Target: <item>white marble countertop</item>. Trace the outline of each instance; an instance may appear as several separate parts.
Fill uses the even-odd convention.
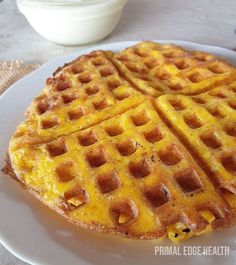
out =
[[[129,0],[121,20],[114,32],[108,37],[100,43],[106,43],[129,40],[166,39],[173,39],[186,40],[206,44],[215,45],[232,49],[236,49],[236,22],[235,18],[236,10],[236,0],[200,0],[196,1],[182,0]],[[51,43],[40,36],[34,31],[22,15],[17,10],[14,0],[3,0],[0,4],[0,61],[6,61],[20,59],[27,62],[42,63],[46,62],[56,57],[64,55],[82,48],[83,47],[64,47]],[[0,245],[0,265],[21,265],[26,264],[16,258]]]
[[[120,23],[112,34],[100,43],[105,43],[128,40],[161,39],[179,39],[231,48],[236,48],[236,33],[235,35],[236,23],[235,17],[236,11],[236,4],[235,0],[200,0],[196,1],[182,0],[129,0]],[[4,0],[0,5],[0,60],[9,60],[20,59],[31,62],[43,63],[57,57],[77,50],[82,47],[62,47],[45,40],[34,31],[22,15],[17,10],[14,0]]]

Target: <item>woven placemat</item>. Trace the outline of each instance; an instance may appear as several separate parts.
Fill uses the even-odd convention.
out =
[[[34,70],[40,66],[36,64],[27,64],[22,61],[16,60],[17,61],[4,62],[0,62],[0,95],[11,85],[20,79]]]

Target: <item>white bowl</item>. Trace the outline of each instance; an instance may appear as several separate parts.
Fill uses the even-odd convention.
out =
[[[40,35],[53,42],[64,45],[80,45],[98,41],[104,38],[111,33],[117,24],[121,16],[123,8],[128,0],[69,0],[71,1],[55,0],[51,1],[47,0],[17,0],[17,4],[20,11],[24,15],[31,25]]]

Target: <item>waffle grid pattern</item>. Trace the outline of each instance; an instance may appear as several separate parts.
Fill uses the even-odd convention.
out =
[[[55,200],[59,200],[61,206],[70,216],[85,222],[99,221],[100,224],[115,226],[121,230],[125,228],[131,235],[136,236],[140,233],[150,233],[153,237],[163,235],[166,227],[174,222],[183,222],[187,227],[199,232],[207,227],[207,221],[198,213],[199,209],[204,210],[213,209],[222,218],[227,215],[227,206],[217,192],[215,192],[213,186],[204,173],[198,166],[179,141],[169,130],[160,118],[150,102],[146,101],[138,107],[112,119],[90,128],[58,139],[30,151],[36,154],[37,159],[41,161],[32,173],[32,178],[25,178],[26,185],[34,186],[36,181],[41,178],[42,172],[46,170],[49,182],[54,183],[50,191]],[[96,209],[98,200],[105,207],[102,214],[100,208]],[[30,163],[32,161],[24,161],[24,165]],[[211,204],[207,203],[207,198],[211,199]],[[93,215],[89,214],[93,208]],[[48,191],[43,196],[48,196]],[[155,222],[157,217],[160,222]],[[44,160],[39,158],[46,156]],[[29,159],[28,155],[24,158]]]
[[[174,45],[162,45],[155,43],[145,42],[129,48],[114,56],[113,61],[114,63],[127,79],[139,88],[139,90],[146,94],[150,94],[156,97],[166,93],[191,95],[192,94],[197,94],[211,88],[217,84],[230,80],[235,76],[235,69],[231,66],[211,55],[201,52],[190,52]]]
[[[57,73],[54,77],[47,80],[47,85],[41,95],[35,99],[27,111],[27,117],[26,126],[20,127],[16,133],[20,135],[25,134],[25,142],[34,143],[47,141],[66,134],[72,133],[78,130],[86,128],[125,111],[136,106],[144,100],[142,95],[132,87],[131,87],[127,81],[120,77],[116,69],[106,57],[103,52],[94,52],[88,56],[83,56],[77,60],[71,65],[70,64]],[[26,131],[21,133],[21,130]]]
[[[163,96],[158,99],[158,105],[160,110],[170,122],[176,131],[178,131],[191,147],[205,163],[216,178],[218,185],[231,191],[236,194],[235,185],[235,171],[236,167],[235,158],[236,151],[235,146],[235,133],[234,135],[236,116],[236,112],[233,105],[235,92],[231,89],[236,84],[231,84],[231,88],[222,87],[217,88],[209,92],[201,94],[197,97],[189,98],[185,96],[173,96],[169,95]]]
[[[236,85],[234,68],[211,55],[200,52],[189,52],[173,45],[161,45],[145,41],[118,54],[98,51],[81,57],[59,69],[49,78],[41,96],[35,99],[27,111],[27,120],[19,126],[9,145],[9,153],[13,171],[19,179],[45,203],[65,216],[69,221],[90,229],[114,233],[133,238],[156,238],[168,235],[171,240],[176,241],[234,224],[235,220],[236,204],[235,194],[236,150],[234,146],[236,134]]]

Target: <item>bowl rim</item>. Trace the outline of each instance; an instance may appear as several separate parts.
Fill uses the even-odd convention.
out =
[[[87,8],[97,6],[103,6],[101,5],[107,6],[115,4],[122,4],[128,1],[126,0],[68,0],[70,1],[62,0],[16,0],[17,4],[32,7],[43,7],[48,8],[53,7],[51,8],[59,7],[63,8],[68,7],[74,7]]]

